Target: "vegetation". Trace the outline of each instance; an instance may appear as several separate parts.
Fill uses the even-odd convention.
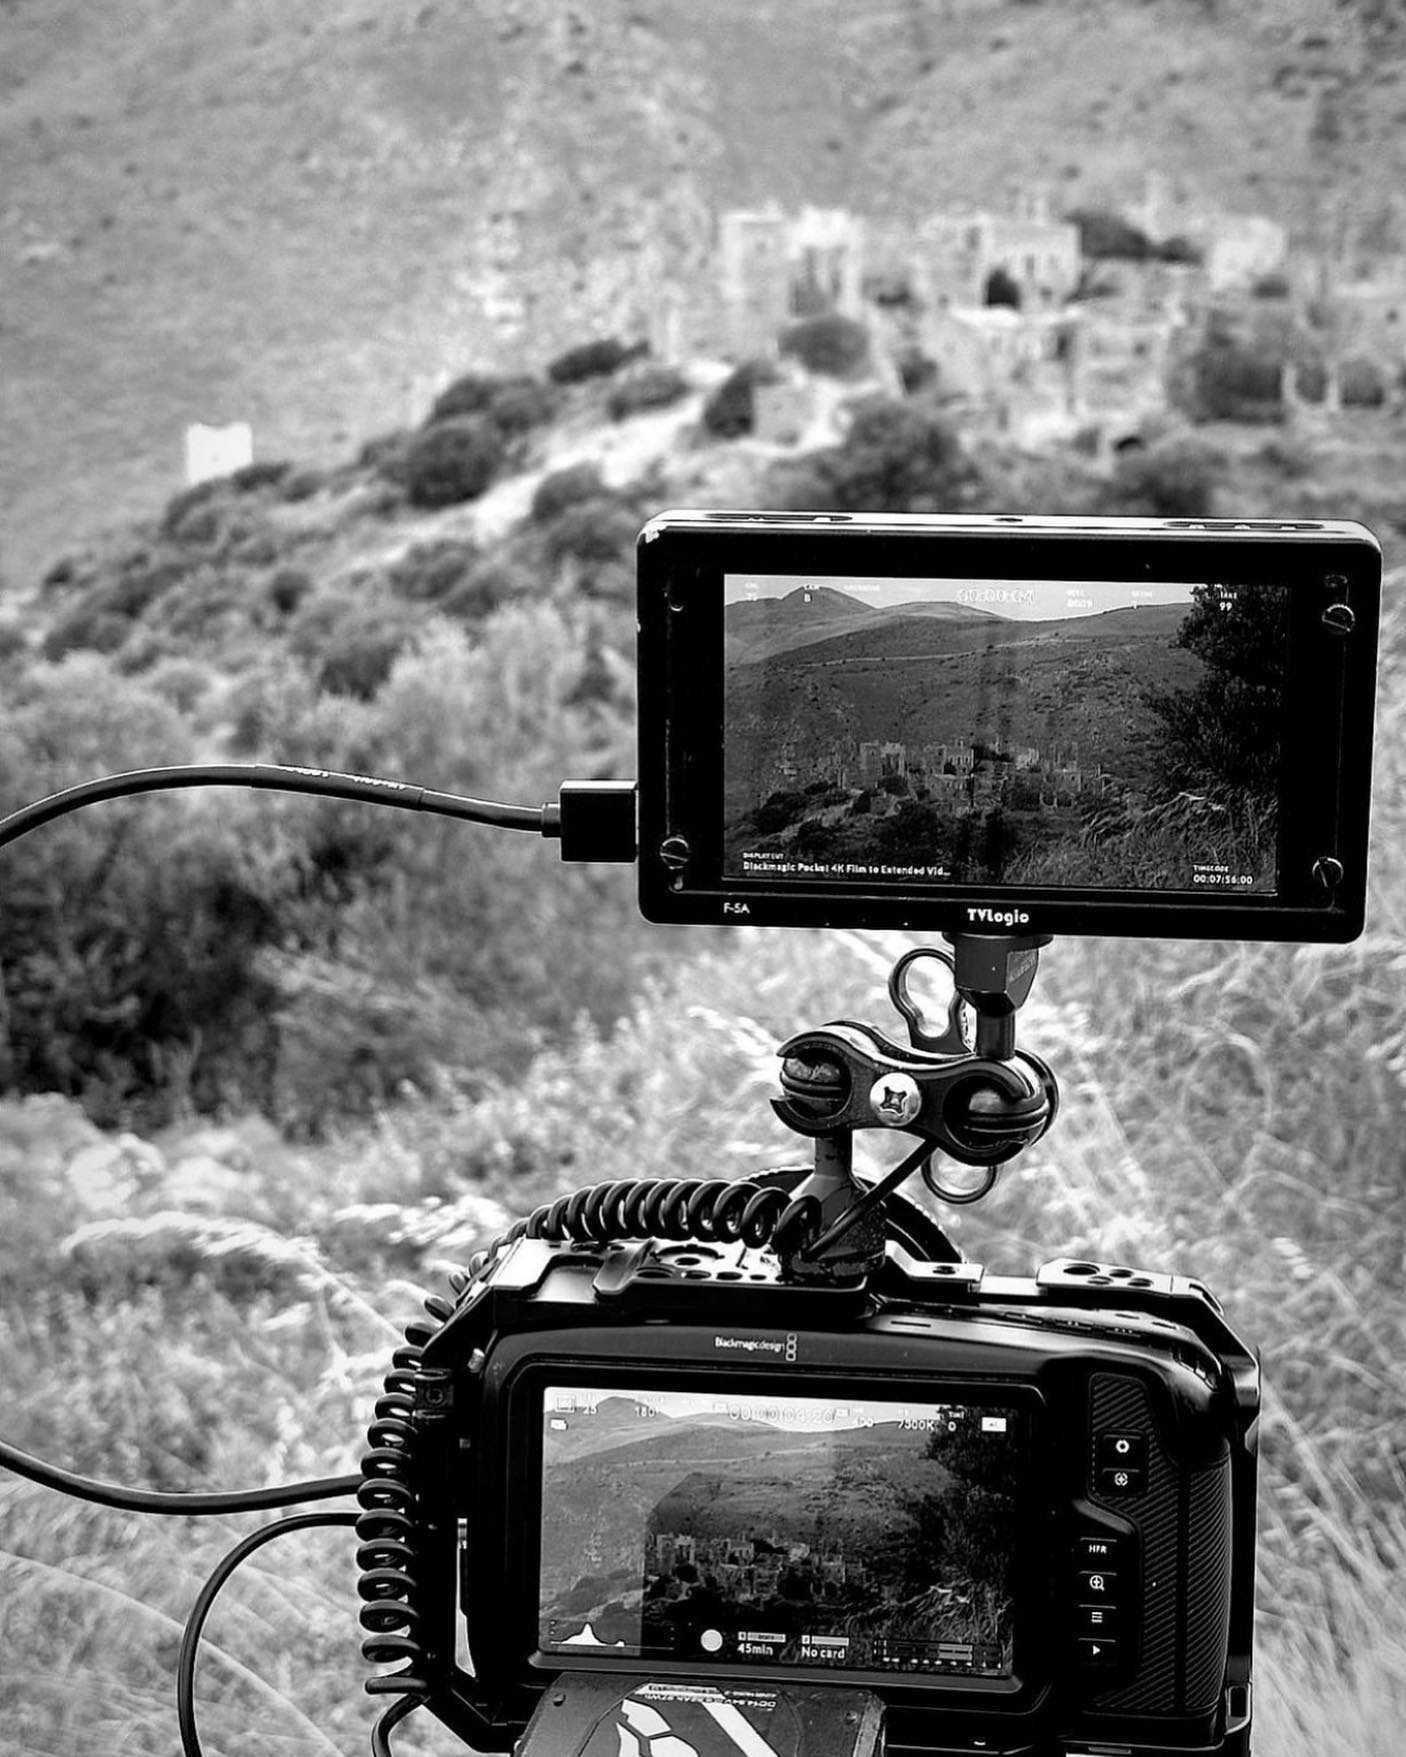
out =
[[[1202,260],[1202,254],[1194,243],[1180,235],[1158,243],[1121,215],[1111,210],[1098,208],[1082,208],[1071,211],[1065,218],[1079,229],[1080,255],[1089,260],[1121,260],[1138,261],[1159,260],[1176,263],[1195,264]]]
[[[775,498],[786,507],[825,508],[842,511],[951,511],[972,503],[980,478],[949,422],[920,403],[876,397],[863,400],[855,409],[842,443],[777,469],[772,478]]]
[[[305,798],[210,790],[110,803],[4,850],[0,1311],[9,1439],[81,1471],[178,1490],[354,1471],[388,1355],[419,1296],[529,1205],[582,1183],[697,1165],[729,1173],[796,1159],[796,1143],[768,1111],[776,1045],[807,1021],[890,1017],[883,980],[904,942],[881,935],[674,935],[636,923],[629,871],[566,867],[538,840]],[[1388,1757],[1406,1720],[1405,1485],[1406,1240],[1398,1190],[1406,1044],[1399,975],[1406,952],[1406,632],[1395,619],[1384,673],[1370,931],[1346,949],[1097,942],[1048,953],[1020,1037],[1058,1069],[1065,1099],[1057,1125],[980,1206],[944,1215],[968,1254],[1007,1274],[1065,1252],[1194,1272],[1212,1285],[1266,1364],[1256,1750],[1275,1757],[1332,1749]],[[0,810],[90,774],[195,756],[289,760],[400,776],[450,790],[536,802],[568,774],[631,772],[630,545],[642,512],[671,498],[668,478],[619,494],[588,466],[545,473],[521,523],[490,537],[463,502],[426,510],[388,475],[419,435],[395,435],[355,465],[208,485],[148,524],[52,568],[30,632],[0,653]],[[171,1654],[199,1581],[248,1521],[150,1521],[62,1502],[29,1483],[1,1477],[0,1616],[18,1750],[129,1757],[171,1745]],[[221,1595],[198,1685],[207,1747],[355,1751],[367,1742],[349,1536],[326,1531],[262,1552]],[[920,401],[863,404],[844,442],[803,462],[816,505],[1088,504],[1090,470],[1050,472],[1047,496]],[[1204,617],[1185,632],[1222,681],[1217,699],[1169,719],[1169,748],[1209,786],[1247,741],[1225,716],[1254,713],[1240,632]],[[1218,469],[1219,508],[1330,494],[1318,455],[1262,440]],[[1166,496],[1184,469],[1168,440],[1119,461],[1111,491]],[[863,1143],[860,1168],[872,1173],[892,1143]]]
[[[575,345],[554,358],[547,367],[547,376],[554,385],[573,385],[593,378],[610,376],[647,351],[647,344],[627,344],[617,338],[602,338]]]
[[[489,486],[500,464],[503,442],[493,422],[482,417],[458,417],[437,422],[416,436],[407,447],[401,464],[407,495],[413,505],[433,509],[476,498]]]
[[[869,338],[866,328],[855,320],[836,313],[829,313],[808,318],[783,331],[778,342],[783,357],[793,358],[812,372],[843,379],[859,376],[869,363]]]
[[[613,386],[607,400],[607,409],[612,419],[621,420],[631,415],[671,406],[679,402],[688,394],[689,384],[684,374],[674,367],[655,365],[638,370],[623,378]]]
[[[755,391],[757,386],[777,382],[780,376],[777,367],[767,359],[756,359],[742,362],[705,400],[701,422],[706,433],[718,438],[737,438],[752,432],[755,424]]]

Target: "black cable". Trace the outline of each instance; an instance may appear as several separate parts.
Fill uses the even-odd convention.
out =
[[[240,1564],[257,1549],[274,1538],[295,1530],[318,1526],[346,1526],[354,1524],[356,1515],[349,1513],[309,1513],[280,1520],[248,1535],[223,1557],[205,1583],[186,1622],[177,1664],[177,1713],[184,1757],[203,1757],[194,1717],[194,1681],[196,1656],[204,1624],[215,1599],[224,1583]]]
[[[504,828],[550,834],[549,817],[556,818],[556,808],[508,805],[440,792],[396,781],[304,767],[258,763],[182,765],[131,771],[78,784],[15,811],[0,820],[0,848],[45,823],[99,801],[144,792],[212,785],[296,792],[363,801],[406,810],[419,810]]]
[[[371,1743],[372,1757],[393,1757],[389,1736],[392,1729],[424,1703],[421,1697],[407,1696],[401,1698],[388,1709],[373,1726]]]
[[[356,1493],[362,1479],[355,1475],[279,1485],[260,1490],[205,1493],[178,1493],[128,1489],[81,1476],[46,1463],[0,1440],[0,1466],[58,1492],[121,1510],[163,1514],[199,1515],[267,1510],[298,1503]]]

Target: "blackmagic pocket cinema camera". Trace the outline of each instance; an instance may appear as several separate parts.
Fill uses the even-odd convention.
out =
[[[938,1203],[973,1202],[1056,1120],[1055,1073],[1016,1038],[1017,1015],[1055,932],[1348,941],[1363,927],[1380,554],[1370,532],[1345,523],[880,517],[699,511],[661,514],[639,538],[639,781],[566,782],[550,807],[506,806],[365,776],[253,764],[146,770],[78,785],[0,821],[0,845],[93,801],[163,787],[223,784],[329,794],[550,835],[568,860],[638,860],[642,912],[655,921],[907,928],[942,938],[898,958],[888,988],[900,1028],[844,1018],[801,1030],[781,1046],[776,1115],[814,1149],[809,1164],[745,1175],[735,1164],[650,1168],[539,1207],[456,1272],[393,1356],[358,1477],[201,1497],[127,1491],[77,1478],[0,1443],[0,1464],[71,1494],[152,1513],[230,1512],[356,1492],[360,1513],[301,1514],[246,1535],[199,1595],[178,1656],[178,1718],[186,1757],[195,1757],[194,1658],[214,1594],[244,1556],[285,1530],[356,1521],[361,1600],[370,1693],[395,1697],[372,1733],[376,1757],[406,1714],[425,1706],[475,1750],[538,1757],[907,1757],[953,1753],[1038,1757],[1249,1757],[1259,1365],[1206,1286],[1165,1271],[1057,1257],[1028,1278],[986,1275],[901,1188],[918,1175]],[[912,1142],[886,1173],[856,1175],[854,1136],[888,1130]]]
[[[897,1186],[918,1171],[938,1199],[971,1201],[1055,1119],[1054,1074],[1015,1040],[1015,1019],[1054,931],[1348,940],[1362,928],[1380,555],[1369,532],[1349,524],[887,518],[699,511],[662,514],[640,535],[639,887],[650,919],[931,928],[948,942],[900,958],[889,987],[906,1039],[850,1019],[803,1031],[783,1046],[777,1115],[814,1145],[814,1164],[736,1181],[729,1166],[584,1190],[538,1211],[472,1263],[409,1341],[365,1466],[368,1658],[411,1662],[383,1688],[414,1687],[474,1747],[536,1757],[795,1757],[799,1753],[1249,1753],[1259,1379],[1257,1360],[1199,1281],[1120,1265],[1056,1259],[1029,1279],[985,1276]],[[564,789],[564,853],[602,851],[580,826],[592,798],[633,836],[633,789]],[[853,1134],[887,1128],[918,1145],[876,1182],[854,1176]],[[950,970],[951,998],[933,1017],[913,987],[926,959]],[[959,1188],[934,1172],[938,1154],[980,1179]]]

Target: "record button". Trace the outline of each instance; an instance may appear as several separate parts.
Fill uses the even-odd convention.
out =
[[[1143,1471],[1147,1468],[1147,1437],[1143,1435],[1116,1432],[1097,1435],[1097,1454],[1099,1466],[1103,1468],[1119,1468]]]

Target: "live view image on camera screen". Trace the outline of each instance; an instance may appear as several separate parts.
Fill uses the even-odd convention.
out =
[[[816,577],[737,574],[724,579],[723,875],[743,879],[1096,888],[1273,894],[1278,888],[1277,821],[1289,590],[1279,585]]]
[[[564,1655],[605,1649],[632,1658],[1004,1677],[1012,1674],[1017,1497],[1028,1453],[1017,1409],[991,1406],[553,1386],[544,1393],[539,1638],[541,1651]]]

